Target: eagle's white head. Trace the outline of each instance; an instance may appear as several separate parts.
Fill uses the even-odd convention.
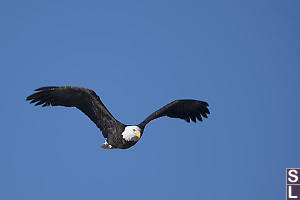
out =
[[[126,126],[124,131],[122,133],[123,138],[127,141],[132,141],[136,142],[140,139],[141,135],[141,128],[140,128],[137,126]]]

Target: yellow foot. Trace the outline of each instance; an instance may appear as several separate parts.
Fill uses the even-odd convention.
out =
[[[106,149],[114,149],[114,147],[106,142],[105,143],[100,145],[101,148]]]

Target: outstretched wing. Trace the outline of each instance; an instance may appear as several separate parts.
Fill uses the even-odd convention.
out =
[[[47,106],[55,106],[76,107],[84,113],[99,127],[102,132],[103,136],[106,138],[110,129],[114,128],[114,127],[122,125],[119,121],[117,121],[107,109],[96,94],[95,92],[89,89],[77,87],[67,86],[51,86],[47,87],[42,87],[34,90],[37,92],[27,97],[26,100],[30,101],[30,103],[35,103],[36,106],[41,105],[44,107]]]
[[[203,117],[207,118],[207,114],[211,114],[208,108],[208,103],[201,101],[189,99],[184,99],[186,100],[176,100],[166,105],[158,110],[154,112],[150,115],[141,123],[138,125],[142,128],[144,128],[146,124],[150,122],[152,120],[163,116],[167,116],[173,118],[178,118],[183,119],[188,122],[190,122],[190,118],[195,123],[197,118],[200,121],[202,121],[202,117]]]

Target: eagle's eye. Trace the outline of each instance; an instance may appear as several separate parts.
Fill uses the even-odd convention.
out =
[[[133,129],[133,131],[136,131],[136,129]]]

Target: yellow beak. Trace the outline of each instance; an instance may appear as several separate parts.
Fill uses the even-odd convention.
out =
[[[138,129],[136,132],[135,130],[135,134],[139,139],[141,135],[141,133]]]

